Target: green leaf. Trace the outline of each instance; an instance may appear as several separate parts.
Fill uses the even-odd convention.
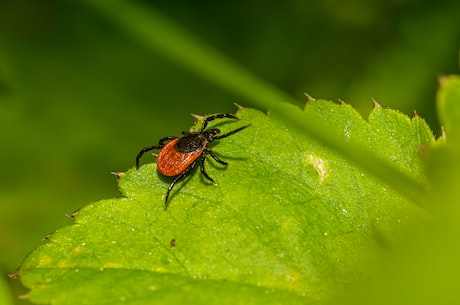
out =
[[[198,171],[173,188],[168,209],[164,211],[164,195],[171,180],[159,175],[154,164],[146,164],[138,170],[132,169],[122,175],[119,182],[124,198],[101,201],[87,206],[74,215],[76,224],[59,230],[43,245],[29,255],[20,269],[21,282],[31,289],[30,297],[34,302],[60,304],[153,304],[210,303],[247,304],[306,304],[330,299],[349,289],[352,281],[368,277],[366,266],[386,243],[391,241],[406,228],[425,222],[425,212],[389,187],[340,156],[287,124],[276,115],[242,107],[237,113],[239,121],[227,120],[213,121],[210,127],[218,126],[224,133],[250,123],[250,127],[234,135],[211,144],[215,153],[230,164],[225,168],[208,157],[205,168],[218,185],[211,185]],[[351,143],[358,143],[416,180],[425,181],[425,176],[420,169],[419,145],[434,142],[433,134],[419,116],[412,119],[396,111],[380,107],[373,108],[367,123],[351,106],[324,101],[308,102],[304,111],[290,106],[289,110],[304,118],[316,117]]]
[[[460,232],[460,209],[458,191],[460,176],[460,149],[458,139],[460,127],[460,79],[457,75],[442,78],[438,94],[437,105],[441,122],[445,127],[446,135],[425,153],[425,168],[430,186],[429,191],[424,194],[428,199],[431,218],[429,226],[424,227],[422,231],[414,230],[404,235],[402,241],[381,259],[375,269],[375,280],[361,289],[359,295],[349,304],[457,304],[460,297],[458,286],[458,276],[460,272],[460,246],[458,239]]]
[[[439,116],[442,123],[451,141],[458,143],[460,139],[460,109],[459,105],[460,97],[460,76],[456,75],[441,78],[441,86],[438,92],[437,101],[437,107]]]
[[[440,86],[437,96],[437,107],[441,123],[445,130],[442,140],[433,150],[429,152],[427,160],[427,169],[429,180],[431,185],[430,198],[432,205],[433,212],[440,214],[445,218],[443,221],[449,223],[458,223],[458,217],[460,217],[460,210],[458,210],[458,185],[460,168],[459,156],[460,152],[460,78],[457,74],[441,78]]]

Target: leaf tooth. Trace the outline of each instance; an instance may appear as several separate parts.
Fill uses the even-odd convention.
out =
[[[382,106],[376,99],[372,98],[371,99],[373,103],[373,107],[374,109],[381,108]]]
[[[237,110],[240,110],[246,108],[241,105],[237,103],[234,103],[234,104],[237,108]]]
[[[118,180],[126,174],[126,171],[122,171],[118,172],[111,172],[112,175],[116,176],[117,180]]]
[[[204,116],[192,113],[191,112],[191,116],[194,118],[195,122],[196,123],[205,118]]]
[[[440,139],[443,141],[445,141],[447,137],[444,126],[441,126],[441,134],[439,138]]]
[[[68,214],[65,214],[66,217],[73,218],[78,214],[81,209],[82,208],[78,208],[78,209]]]
[[[441,87],[447,80],[449,78],[445,75],[442,75],[438,76],[438,82]]]
[[[22,294],[24,295],[19,295],[19,297],[18,298],[22,300],[30,300],[30,295],[28,294]]]
[[[316,99],[311,96],[307,93],[304,93],[305,97],[307,98],[307,102],[314,101],[316,101]]]
[[[374,105],[373,109],[382,108],[387,109],[391,108],[387,106],[382,104],[375,99],[373,98],[371,98],[372,101]]]
[[[19,279],[19,272],[17,269],[15,272],[8,274],[8,277],[12,279]]]

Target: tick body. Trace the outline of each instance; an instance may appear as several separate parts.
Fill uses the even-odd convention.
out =
[[[209,116],[205,118],[199,131],[195,132],[183,132],[181,137],[170,136],[159,139],[159,145],[144,147],[138,154],[136,158],[136,169],[139,168],[139,162],[144,153],[153,150],[159,149],[156,162],[158,171],[164,176],[175,177],[169,186],[165,196],[165,209],[167,208],[167,204],[170,193],[176,183],[188,176],[195,167],[199,165],[201,172],[205,178],[215,184],[215,182],[206,172],[204,166],[205,159],[208,154],[216,161],[223,165],[227,165],[228,163],[218,158],[208,146],[213,141],[225,138],[238,132],[250,126],[246,125],[219,136],[220,130],[216,128],[206,129],[208,122],[217,119],[225,118],[238,119],[235,115],[223,113]]]
[[[157,158],[157,168],[160,173],[165,176],[176,176],[182,173],[193,163],[200,157],[207,145],[208,141],[203,135],[197,134],[191,134],[182,137],[173,139],[162,148]]]

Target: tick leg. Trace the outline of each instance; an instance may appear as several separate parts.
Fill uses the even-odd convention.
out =
[[[144,148],[140,151],[136,157],[136,169],[140,168],[139,167],[139,164],[140,160],[144,153],[145,153],[152,150],[159,149],[163,148],[164,145],[160,145],[162,144],[154,146],[149,146]]]
[[[205,176],[204,177],[210,181],[215,185],[216,185],[215,181],[206,173],[204,166],[205,158],[205,154],[203,153],[199,160],[201,173]],[[212,156],[213,156],[212,152],[211,155]],[[209,152],[209,150],[206,151]]]
[[[192,170],[196,167],[197,163],[197,161],[195,161],[183,172],[180,175],[176,176],[169,186],[165,196],[165,211],[167,208],[167,203],[170,193],[175,185],[177,183],[188,176]]]
[[[247,125],[246,125],[229,132],[223,135],[218,136],[214,136],[213,139],[216,140],[220,139],[225,138],[238,132],[252,125],[249,125],[251,124]]]
[[[211,149],[207,148],[205,148],[206,151],[214,160],[223,165],[228,165],[228,163],[220,159],[215,155]]]
[[[204,120],[200,131],[203,131],[207,126],[208,122],[216,119],[225,118],[239,119],[239,118],[231,114],[226,113],[222,113],[220,114],[212,115],[205,118]]]

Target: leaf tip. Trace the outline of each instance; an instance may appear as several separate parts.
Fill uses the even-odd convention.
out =
[[[446,132],[444,126],[441,126],[441,134],[439,138],[441,141],[445,142],[447,137]]]
[[[123,171],[119,172],[111,172],[112,175],[116,176],[117,180],[118,180],[126,174],[126,171]]]
[[[196,123],[201,120],[204,119],[204,116],[192,113],[191,114],[191,115],[194,119],[195,123]]]
[[[42,240],[43,241],[48,241],[53,233],[49,233],[43,237]]]
[[[79,212],[81,209],[82,208],[78,208],[78,209],[68,214],[65,214],[65,216],[71,218],[75,218],[75,217]]]
[[[246,108],[241,105],[237,103],[234,103],[234,104],[237,108],[237,110],[240,110]]]
[[[304,93],[305,96],[307,100],[307,102],[316,101],[316,99],[311,96],[307,93]]]
[[[439,75],[438,78],[438,82],[441,87],[447,80],[449,78],[445,75]]]
[[[376,99],[372,98],[371,99],[373,103],[373,109],[381,108],[383,107]]]
[[[373,98],[371,98],[371,99],[373,103],[373,109],[383,108],[384,109],[389,109],[391,108],[387,106],[382,104],[375,99]]]
[[[8,274],[8,277],[12,279],[19,279],[19,272],[17,269],[15,272]]]

